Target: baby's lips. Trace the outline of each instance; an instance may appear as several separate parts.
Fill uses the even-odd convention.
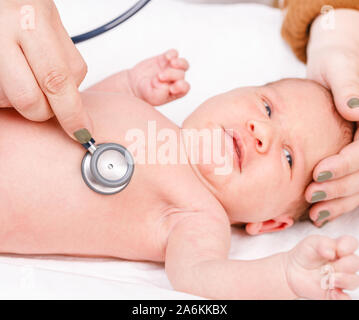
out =
[[[234,158],[235,166],[238,167],[237,157],[235,151],[235,149],[233,141],[233,137],[231,133],[229,132],[232,130],[228,130],[222,127],[224,140],[225,153],[228,153],[231,158]]]
[[[233,131],[233,137],[235,140],[237,147],[238,145],[240,155],[239,156],[239,164],[241,171],[242,172],[244,160],[245,160],[246,151],[245,148],[243,141],[240,136],[238,132],[237,131]]]
[[[232,129],[227,130],[227,129],[222,128],[224,131],[227,138],[226,140],[225,140],[228,147],[232,152],[232,156],[233,154],[235,158],[235,163],[236,165],[240,170],[242,173],[242,165],[244,152],[243,149],[243,145],[240,139],[239,140],[239,135]]]

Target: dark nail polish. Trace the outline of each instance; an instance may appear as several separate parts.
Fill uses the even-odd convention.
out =
[[[88,143],[91,139],[92,137],[89,131],[85,128],[78,130],[75,132],[74,133],[75,138],[82,144]]]
[[[329,222],[329,220],[327,220],[323,222],[319,227],[321,228]]]
[[[330,216],[330,212],[327,210],[323,210],[319,212],[319,215],[316,221],[317,222],[318,222]]]
[[[354,108],[359,107],[359,98],[353,98],[348,101],[348,105],[350,108]]]
[[[319,174],[317,178],[317,182],[322,182],[330,179],[331,177],[332,179],[333,174],[329,171],[325,171],[320,173]]]
[[[312,194],[311,203],[313,203],[323,200],[327,197],[326,193],[323,191],[317,191]]]

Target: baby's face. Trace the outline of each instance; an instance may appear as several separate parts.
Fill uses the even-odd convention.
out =
[[[205,129],[223,128],[223,136],[229,137],[237,144],[240,151],[227,152],[226,156],[233,158],[234,164],[232,172],[227,175],[218,175],[213,171],[217,166],[213,163],[196,165],[199,173],[215,194],[226,210],[232,223],[242,223],[267,221],[284,213],[291,202],[301,196],[312,177],[312,170],[320,160],[339,151],[343,144],[343,135],[324,89],[312,82],[292,79],[282,81],[261,87],[240,88],[214,97],[206,101],[185,120],[183,128]],[[231,128],[236,139],[232,139],[232,134],[226,135]]]

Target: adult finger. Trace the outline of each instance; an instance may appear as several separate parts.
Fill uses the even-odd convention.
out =
[[[313,203],[320,201],[350,196],[359,193],[359,171],[348,175],[337,179],[327,181],[322,183],[312,182],[307,188],[305,192],[305,197],[308,202]]]
[[[359,61],[358,57],[348,52],[342,52],[337,54],[333,60],[326,75],[326,81],[333,94],[336,107],[340,114],[346,119],[352,121],[359,121]]]
[[[350,174],[359,171],[359,140],[354,141],[346,146],[337,154],[326,158],[319,162],[316,166],[313,172],[313,177],[314,181],[321,182],[326,181],[330,179],[336,179]]]
[[[20,43],[33,72],[42,90],[46,96],[52,109],[63,128],[69,136],[74,137],[73,133],[82,128],[87,128],[91,133],[92,129],[92,123],[86,111],[83,106],[76,82],[69,69],[66,63],[66,58],[62,48],[54,32],[47,26],[40,26],[34,30],[22,32],[20,36]]]
[[[351,211],[358,207],[359,203],[359,193],[351,196],[340,198],[333,199],[328,201],[322,201],[315,204],[310,208],[309,213],[310,219],[314,222],[317,227],[322,227],[326,223],[334,219],[343,214]]]
[[[13,42],[7,42],[2,39],[2,47],[6,50],[0,50],[0,82],[4,95],[15,109],[27,119],[35,121],[44,121],[52,117],[52,112],[48,104],[46,99],[38,85],[36,80],[21,50],[17,44]],[[6,100],[3,101],[6,107]]]
[[[87,73],[87,65],[81,54],[72,41],[70,37],[61,22],[60,17],[56,8],[54,10],[54,14],[56,17],[56,34],[59,42],[61,42],[66,59],[68,67],[69,67],[70,71],[74,78],[77,86],[81,84],[85,77]]]
[[[0,108],[6,108],[11,107],[11,103],[10,102],[6,96],[0,84]]]

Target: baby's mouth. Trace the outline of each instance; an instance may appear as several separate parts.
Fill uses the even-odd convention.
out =
[[[222,127],[224,131],[225,134],[229,136],[232,140],[233,144],[233,152],[235,160],[236,164],[237,163],[240,170],[242,172],[242,158],[243,153],[241,147],[240,148],[240,143],[238,139],[238,135],[232,130],[234,129],[228,130],[226,130],[226,129]]]

